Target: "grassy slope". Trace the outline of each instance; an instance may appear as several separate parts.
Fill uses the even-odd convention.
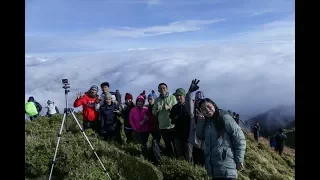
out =
[[[190,165],[185,161],[165,158],[161,164],[156,166],[141,157],[141,152],[137,144],[126,144],[121,146],[103,141],[99,138],[90,130],[85,132],[92,144],[96,149],[98,154],[110,175],[112,179],[128,179],[132,180],[137,179],[177,179],[204,179],[206,174],[204,168],[198,166],[194,167]],[[76,125],[69,118],[69,125],[70,129],[69,136],[70,144],[66,147],[66,136],[64,130],[57,157],[57,163],[54,169],[54,174],[57,179],[97,180],[106,178],[98,161]],[[25,146],[26,150],[25,159],[25,173],[26,179],[45,179],[48,175],[56,144],[58,132],[62,117],[57,116],[50,119],[42,117],[33,122],[26,122],[25,133]],[[267,180],[294,179],[294,166],[295,168],[294,150],[286,148],[284,157],[280,157],[269,148],[268,141],[262,138],[259,144],[255,143],[251,133],[244,131],[247,138],[247,150],[245,160],[245,170],[241,172],[238,179],[262,179]],[[78,118],[81,124],[81,116],[77,114]],[[122,133],[123,138],[125,133]]]

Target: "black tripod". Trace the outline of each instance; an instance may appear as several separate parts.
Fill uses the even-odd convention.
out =
[[[108,179],[112,180],[107,172],[107,171],[99,157],[96,152],[90,141],[86,135],[83,129],[78,120],[74,114],[74,109],[72,108],[68,108],[68,103],[67,96],[69,91],[70,93],[70,90],[68,90],[70,87],[67,79],[63,79],[62,81],[64,84],[63,88],[65,89],[65,95],[66,107],[64,110],[64,112],[62,122],[60,128],[60,130],[58,134],[58,138],[56,147],[55,152],[52,163],[49,178],[49,180],[51,180],[53,169],[55,164],[56,158],[57,153],[60,142],[61,137],[64,124],[64,123],[66,119],[66,124],[67,144],[69,143],[68,138],[68,114],[70,113],[73,117],[74,120],[79,127],[83,135],[96,156],[108,178]]]

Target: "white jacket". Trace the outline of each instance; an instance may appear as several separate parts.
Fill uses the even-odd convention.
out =
[[[54,103],[50,104],[49,105],[47,104],[45,108],[47,108],[47,113],[52,115],[57,113],[56,109],[56,105]]]

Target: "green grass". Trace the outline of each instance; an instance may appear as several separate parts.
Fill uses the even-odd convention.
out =
[[[104,141],[89,129],[86,134],[96,150],[112,179],[126,179],[135,180],[150,179],[155,180],[159,179],[170,180],[184,180],[188,179],[199,180],[206,178],[206,172],[203,167],[193,166],[185,161],[167,158],[163,158],[162,162],[156,166],[142,157],[139,145],[134,143],[125,144],[121,146],[115,143]],[[54,179],[91,180],[107,179],[100,164],[87,143],[76,125],[72,120],[70,115],[69,122],[70,131],[68,136],[69,142],[67,147],[65,130],[63,133],[54,170]],[[34,121],[25,123],[25,179],[47,179],[55,149],[57,140],[57,134],[59,130],[62,118],[60,114],[50,119],[45,117],[41,117]],[[259,144],[255,143],[251,133],[244,131],[247,139],[247,150],[245,158],[245,170],[239,173],[239,180],[245,180],[254,179],[258,180],[262,179],[267,180],[294,179],[294,169],[295,165],[294,154],[294,150],[287,148],[283,157],[281,157],[268,147],[268,140],[262,139]],[[81,124],[82,119],[80,114],[76,114]],[[124,133],[122,132],[123,139],[125,139]]]

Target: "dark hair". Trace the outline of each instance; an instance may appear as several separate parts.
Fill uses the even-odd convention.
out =
[[[108,82],[104,82],[100,85],[101,87],[102,88],[105,86],[110,87]]]
[[[163,83],[160,83],[158,86],[158,90],[161,85],[165,85],[167,89],[167,84]]]
[[[217,131],[218,137],[217,135],[218,139],[222,134],[222,132],[224,128],[224,123],[223,119],[220,115],[220,112],[218,107],[211,99],[207,98],[203,99],[201,99],[199,103],[199,108],[201,108],[201,105],[206,102],[209,103],[210,103],[214,106],[215,110],[215,114],[214,112],[212,119],[213,119],[213,122]]]

